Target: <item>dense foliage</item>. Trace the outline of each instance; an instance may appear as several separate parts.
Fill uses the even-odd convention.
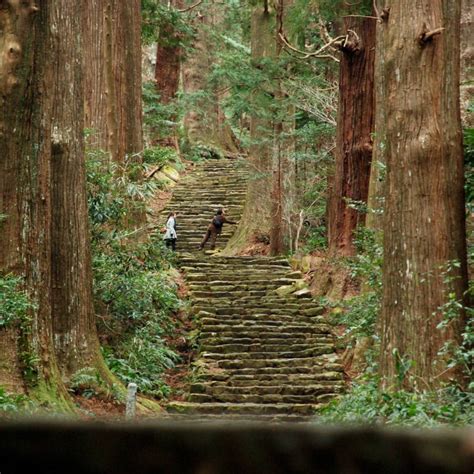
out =
[[[88,181],[89,213],[92,230],[94,289],[100,334],[103,344],[105,358],[111,370],[124,382],[135,382],[143,393],[164,396],[168,391],[162,379],[163,370],[173,366],[177,359],[176,355],[168,346],[165,339],[174,327],[173,314],[180,308],[171,267],[173,259],[157,237],[148,238],[148,229],[129,228],[127,217],[144,209],[146,200],[156,192],[156,186],[145,181],[140,183],[133,179],[133,168],[120,169],[105,153],[92,149],[88,154],[87,171]],[[157,148],[153,154],[160,155]]]

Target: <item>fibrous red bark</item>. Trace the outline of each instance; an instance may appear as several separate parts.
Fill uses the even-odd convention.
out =
[[[388,386],[398,379],[401,365],[411,367],[403,383],[409,388],[435,386],[445,379],[456,375],[455,370],[448,370],[448,357],[439,356],[439,352],[446,342],[458,344],[463,323],[462,311],[443,328],[437,327],[445,316],[443,309],[452,300],[463,301],[467,285],[463,160],[459,98],[460,1],[434,0],[427,2],[400,1],[392,3],[384,35],[385,60],[383,70],[386,87],[386,151],[387,171],[385,201],[384,237],[383,304],[381,323],[381,373]]]
[[[339,105],[334,174],[331,179],[328,207],[328,242],[330,252],[335,255],[352,255],[354,251],[354,232],[360,224],[365,223],[365,211],[356,208],[367,203],[372,155],[372,136],[374,124],[374,72],[375,22],[371,19],[345,18],[344,24],[348,39],[342,47],[339,82]]]

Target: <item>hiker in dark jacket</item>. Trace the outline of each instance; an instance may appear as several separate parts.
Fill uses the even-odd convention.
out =
[[[217,211],[208,228],[199,247],[199,250],[202,250],[209,239],[210,239],[211,249],[214,251],[217,237],[222,231],[223,223],[236,224],[237,223],[226,218],[224,214],[224,210],[220,207]]]

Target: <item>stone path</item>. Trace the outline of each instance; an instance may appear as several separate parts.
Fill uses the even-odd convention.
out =
[[[301,297],[277,294],[276,289],[284,290],[292,285],[296,288],[303,283],[301,273],[292,271],[286,258],[208,256],[197,250],[199,241],[216,205],[220,204],[227,208],[231,217],[239,219],[245,195],[245,170],[236,161],[220,160],[209,162],[183,180],[176,189],[169,207],[180,213],[178,234],[181,266],[190,292],[191,310],[197,325],[198,356],[194,366],[195,379],[191,386],[187,402],[172,402],[168,404],[168,412],[185,416],[233,419],[262,419],[272,421],[306,421],[313,415],[316,408],[327,402],[343,388],[342,368],[336,355],[331,328],[321,316],[322,311],[304,290]],[[224,233],[217,244],[219,249],[225,245],[233,230],[232,226],[224,226]]]

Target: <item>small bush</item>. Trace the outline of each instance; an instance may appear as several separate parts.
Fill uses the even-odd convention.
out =
[[[11,275],[1,276],[0,274],[0,329],[24,322],[28,317],[28,313],[34,308],[34,304],[33,304],[25,291],[21,289],[22,285],[22,278]]]
[[[472,409],[473,396],[454,386],[448,386],[437,391],[428,392],[386,391],[380,388],[378,378],[374,376],[366,376],[365,378],[352,384],[349,393],[333,401],[319,413],[318,421],[329,423],[364,423],[426,427],[432,427],[445,424],[456,425],[468,425],[474,422],[474,413]]]
[[[27,412],[31,404],[31,403],[25,395],[8,394],[4,387],[0,386],[0,418],[6,416],[13,415],[17,415],[21,412]]]

